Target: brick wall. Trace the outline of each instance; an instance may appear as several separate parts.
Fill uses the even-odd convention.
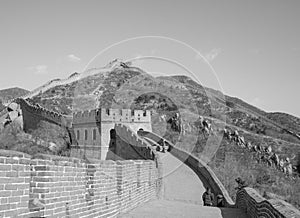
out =
[[[155,142],[160,143],[163,139],[170,147],[170,153],[177,158],[183,162],[193,170],[201,180],[204,184],[205,186],[209,186],[216,195],[221,193],[224,197],[225,201],[225,205],[229,207],[233,206],[234,204],[227,191],[223,185],[219,180],[210,167],[206,165],[203,161],[191,154],[181,149],[176,147],[169,141],[154,133],[146,131],[139,131],[138,133],[140,136],[148,138]]]
[[[219,193],[223,195],[225,199],[226,206],[231,207],[236,207],[240,208],[246,212],[249,217],[291,218],[300,218],[300,211],[291,205],[284,201],[278,199],[274,199],[268,200],[259,195],[254,189],[250,188],[246,188],[241,191],[237,192],[237,200],[234,206],[234,203],[228,194],[225,188],[214,173],[209,166],[208,166],[202,161],[196,157],[176,147],[170,142],[164,139],[171,147],[170,153],[182,161],[184,161],[199,177],[204,183],[212,188],[213,192],[219,194]],[[145,131],[138,131],[139,135],[145,137],[149,138],[157,143],[163,139],[161,137],[153,133]]]
[[[88,111],[84,111],[78,112],[73,114],[73,128],[76,135],[79,146],[81,150],[90,150],[89,154],[97,153],[97,155],[100,159],[105,160],[109,148],[110,134],[110,130],[114,128],[115,124],[124,124],[129,127],[135,132],[136,132],[141,128],[148,131],[152,131],[151,122],[151,115],[150,111],[146,111],[125,109],[106,109],[102,108]],[[96,132],[95,137],[93,137],[95,130]],[[87,137],[85,137],[85,132],[87,133]],[[88,158],[91,156],[87,156]]]
[[[109,152],[106,159],[121,160],[135,159],[140,160],[138,159],[154,160],[156,155],[154,154],[157,152],[153,149],[149,143],[137,135],[137,133],[127,126],[122,124],[118,124],[114,125],[115,137],[110,139],[110,145]]]
[[[268,200],[262,197],[258,192],[251,188],[247,187],[238,192],[237,195],[236,205],[239,209],[240,208],[246,212],[249,217],[265,217],[276,218],[300,218],[300,211],[295,208],[291,205],[284,201],[278,199],[274,199]]]
[[[40,154],[33,157],[22,153],[9,151],[0,150],[0,217],[16,217],[17,215],[27,217],[114,217],[121,212],[129,210],[148,200],[155,198],[159,195],[160,182],[159,173],[157,162],[146,160],[107,161],[95,160],[87,162],[81,159],[44,155]]]
[[[23,99],[19,98],[17,100],[16,98],[16,103],[20,104],[22,112],[23,118],[24,127],[23,127],[25,131],[35,130],[37,127],[40,121],[42,120],[53,123],[58,125],[65,126],[70,125],[70,121],[69,120],[70,118],[62,116],[62,115],[52,111],[50,111],[44,108],[35,106],[36,105],[32,105],[27,101]]]
[[[22,153],[3,150],[0,150],[0,217],[15,217],[18,215],[22,216],[22,215],[30,217],[38,217],[39,213],[34,211],[30,212],[29,208],[30,192],[31,168],[31,156]]]

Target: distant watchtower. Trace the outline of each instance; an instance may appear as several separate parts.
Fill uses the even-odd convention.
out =
[[[108,151],[109,146],[110,134],[110,130],[114,128],[114,125],[120,123],[130,127],[133,131],[137,132],[141,128],[147,131],[152,131],[151,122],[151,115],[150,111],[137,110],[123,109],[102,109],[97,109],[88,111],[78,112],[73,114],[73,129],[75,133],[78,144],[84,151],[86,156],[93,158],[104,160]]]

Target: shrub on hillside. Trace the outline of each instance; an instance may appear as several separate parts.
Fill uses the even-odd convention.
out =
[[[0,134],[0,149],[20,151],[32,155],[39,153],[61,155],[68,156],[69,150],[70,141],[67,130],[63,128],[56,125],[45,122],[41,122],[38,129],[33,131],[29,134],[24,133],[20,127],[14,123],[6,126]],[[57,149],[49,150],[49,142],[55,143],[57,148]]]
[[[24,133],[20,127],[14,123],[10,123],[12,124],[6,126],[0,134],[0,149],[11,150],[19,151],[33,155],[37,153],[49,153],[49,150],[45,147],[40,146],[33,142],[29,135]]]
[[[36,144],[37,144],[42,141],[42,144],[44,144],[47,146],[51,143],[55,143],[57,147],[53,151],[52,149],[52,153],[60,155],[65,154],[67,153],[70,147],[71,142],[70,144],[71,138],[70,140],[69,135],[66,129],[57,125],[48,122],[42,121],[41,121],[37,129],[31,132],[31,134]]]
[[[229,101],[226,101],[226,106],[231,107],[229,108],[234,108],[234,106],[235,106],[233,102]]]
[[[283,199],[297,207],[300,208],[300,181],[299,177],[294,179],[286,177],[283,173],[273,168],[267,166],[263,164],[259,164],[255,162],[249,158],[250,154],[244,153],[246,154],[241,154],[239,158],[229,155],[227,156],[222,164],[218,164],[214,161],[211,162],[210,165],[229,193],[231,197],[235,200],[236,194],[236,189],[235,191],[236,184],[234,179],[240,177],[245,180],[248,186],[257,189],[261,195],[266,192],[275,194],[282,197]]]

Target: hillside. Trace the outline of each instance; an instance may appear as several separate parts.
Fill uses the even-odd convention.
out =
[[[213,124],[213,136],[219,136],[224,127],[232,131],[237,130],[245,138],[246,142],[264,147],[272,146],[273,151],[282,158],[293,157],[292,162],[294,166],[299,166],[300,140],[290,132],[299,132],[299,119],[290,115],[279,113],[268,113],[237,98],[224,95],[219,91],[204,87],[197,83],[187,76],[167,76],[154,78],[141,69],[114,60],[107,67],[90,69],[82,74],[75,74],[70,76],[71,79],[51,81],[38,90],[28,95],[33,103],[37,103],[50,110],[70,116],[73,112],[98,108],[126,108],[148,110],[152,110],[152,124],[154,132],[165,137],[184,149],[191,152],[200,157],[206,156],[209,163],[230,192],[234,196],[234,178],[241,176],[249,180],[249,184],[261,191],[272,191],[296,205],[300,203],[300,196],[296,197],[290,195],[291,190],[300,188],[292,181],[285,177],[283,173],[270,169],[266,169],[265,165],[258,164],[255,156],[248,151],[221,137],[212,137],[208,139],[199,129],[199,115],[203,117]],[[176,114],[180,114],[182,127],[181,133],[173,129],[168,121]],[[265,182],[261,182],[263,174],[267,177],[272,175],[272,187],[267,187]],[[234,167],[239,166],[236,172],[229,169]],[[285,189],[279,189],[284,185]]]
[[[148,102],[136,104],[135,101],[142,93],[153,92],[160,93],[172,99],[178,108],[197,114],[222,120],[225,114],[227,124],[233,125],[256,134],[264,135],[294,143],[300,143],[300,139],[283,130],[288,127],[293,131],[299,130],[299,120],[289,118],[288,120],[281,115],[274,115],[263,111],[237,98],[224,95],[218,91],[208,88],[202,86],[186,76],[175,76],[154,78],[139,68],[125,66],[120,62],[113,62],[109,68],[96,68],[84,73],[86,76],[80,79],[48,88],[44,92],[40,92],[32,97],[33,101],[40,104],[49,109],[64,114],[70,114],[75,111],[93,109],[98,107],[133,108],[158,110],[157,105],[162,102],[156,102],[155,98]]]
[[[21,88],[15,87],[13,88],[11,88],[0,90],[0,98],[3,102],[6,101],[22,96],[28,93],[29,93],[29,91]]]
[[[265,116],[269,119],[279,124],[287,129],[296,133],[300,134],[300,119],[294,116],[284,113],[276,112],[272,112],[274,113],[269,113]]]

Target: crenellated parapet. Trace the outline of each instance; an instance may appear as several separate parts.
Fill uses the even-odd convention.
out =
[[[154,142],[158,143],[162,141],[166,141],[164,142],[169,145],[170,149],[170,153],[184,163],[194,171],[197,176],[198,176],[205,185],[210,187],[215,195],[221,194],[224,198],[224,203],[226,207],[233,207],[234,203],[227,191],[221,182],[217,177],[210,167],[203,161],[192,154],[189,153],[177,147],[171,142],[152,132],[146,131],[138,131],[138,135],[143,138],[150,139]]]
[[[23,114],[23,116],[27,116],[25,120],[33,119],[33,116],[31,119],[28,115],[28,113],[38,117],[40,117],[41,120],[46,120],[61,126],[69,126],[70,124],[70,122],[68,118],[56,112],[52,111],[50,111],[38,105],[34,105],[28,102],[28,101],[21,98],[17,98],[19,99],[16,99],[16,103],[20,104]]]
[[[77,112],[73,114],[73,123],[76,124],[92,123],[99,122],[106,123],[104,122],[113,123],[150,123],[151,121],[151,112],[149,111],[138,110],[122,109],[108,109],[102,108],[100,109],[96,109],[94,110]]]
[[[255,190],[251,188],[247,187],[241,190],[237,193],[236,206],[241,209],[244,210],[249,217],[268,217],[273,218],[271,217],[282,218],[300,218],[300,211],[298,210],[294,207],[286,202],[282,200],[276,199],[271,199],[269,200],[264,198]]]
[[[37,95],[42,92],[44,92],[54,87],[69,84],[79,80],[81,78],[81,74],[77,73],[73,73],[69,78],[65,79],[56,79],[52,80],[41,86],[35,89],[29,93],[18,98],[24,98],[22,99],[31,98]]]
[[[139,136],[131,129],[125,125],[121,124],[116,124],[115,127],[116,134],[124,144],[124,142],[132,148],[133,148],[133,152],[130,152],[128,149],[124,152],[126,153],[130,153],[131,156],[133,154],[131,153],[136,153],[137,156],[136,159],[148,159],[152,160],[155,159],[156,152],[155,151],[150,144]],[[123,145],[120,146],[123,147]]]

